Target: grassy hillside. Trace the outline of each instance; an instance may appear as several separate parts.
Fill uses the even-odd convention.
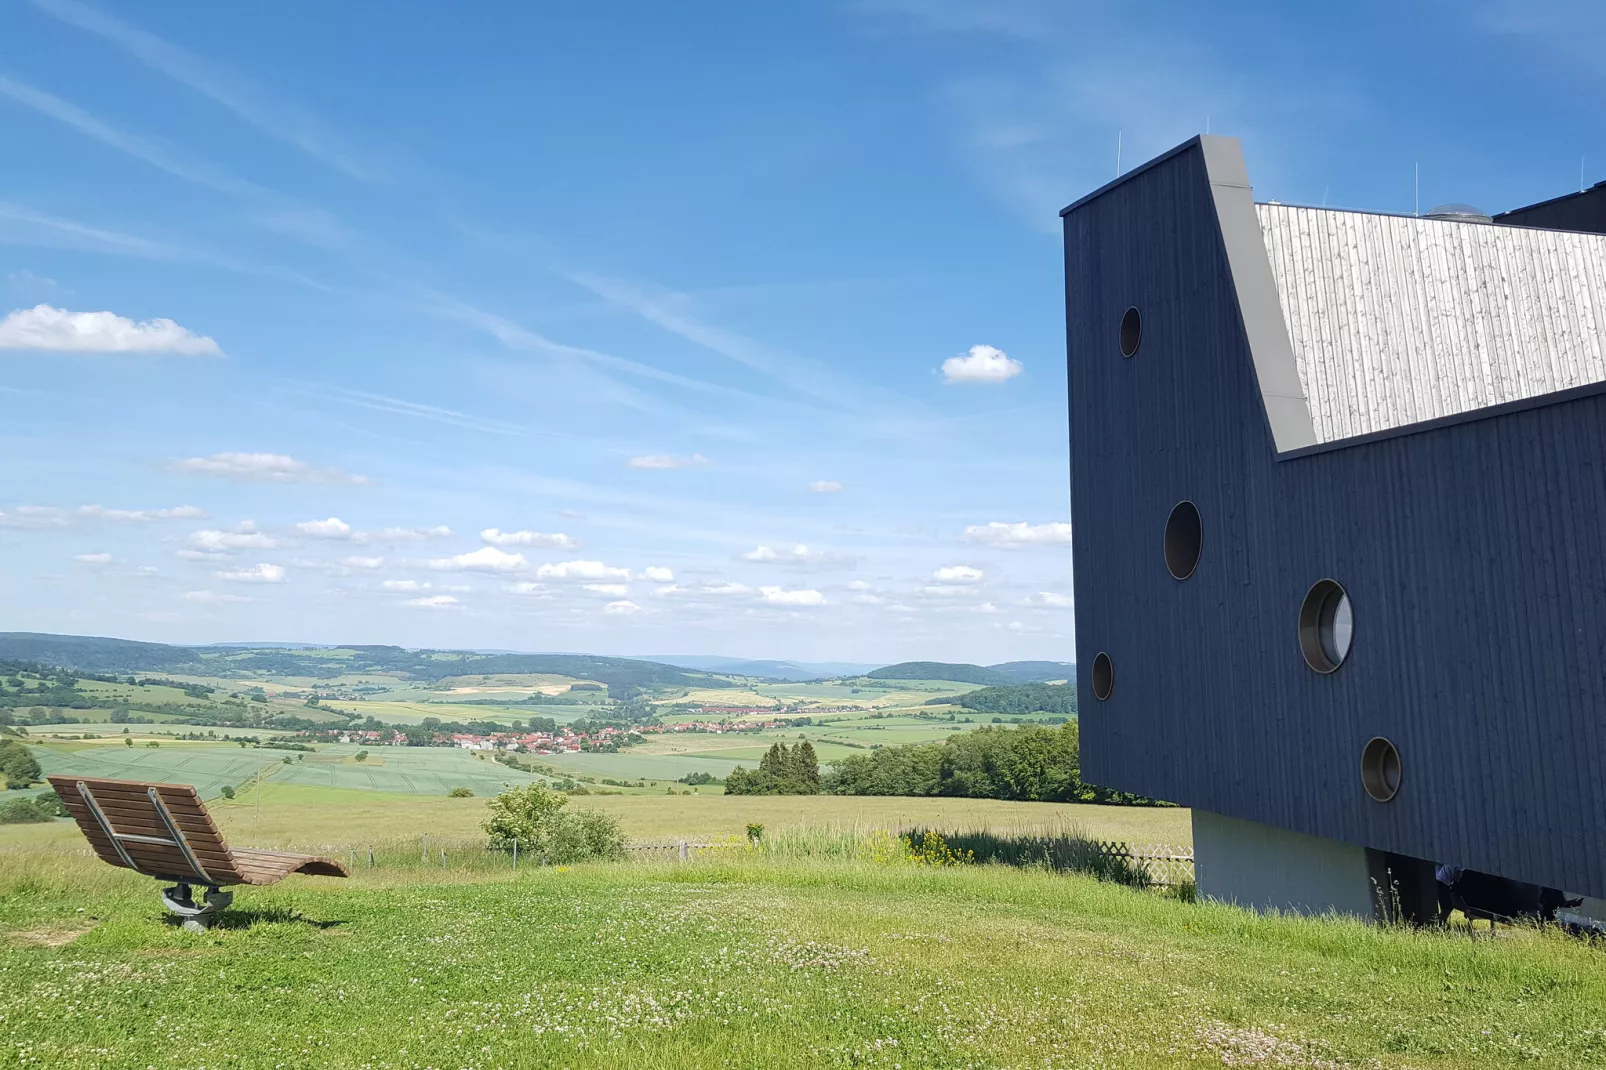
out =
[[[1517,930],[1498,940],[1380,930],[1356,922],[1255,916],[1230,907],[1197,905],[1080,878],[986,867],[945,868],[782,852],[733,852],[685,863],[620,863],[553,869],[360,868],[350,881],[295,877],[271,889],[242,889],[218,930],[196,937],[163,921],[152,882],[74,855],[26,852],[0,871],[0,1065],[71,1068],[164,1066],[704,1068],[918,1067],[923,1068],[1265,1066],[1339,1068],[1598,1067],[1605,1056],[1606,955],[1552,935]]]
[[[1005,674],[974,664],[929,662],[906,662],[882,667],[866,674],[866,678],[880,680],[935,680],[965,682],[983,685],[1005,685],[1013,681]]]

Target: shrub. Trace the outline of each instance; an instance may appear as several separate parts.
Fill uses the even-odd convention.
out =
[[[470,788],[459,786],[451,789],[448,793],[448,797],[455,798],[468,798],[473,797],[473,792]]]
[[[223,798],[233,800],[236,796],[236,789],[232,786],[226,785],[221,788],[221,794]]]
[[[0,804],[0,825],[9,824],[40,823],[48,821],[49,817],[37,809],[30,799],[16,798]]]
[[[367,750],[359,750],[354,756],[354,761],[358,762],[362,762],[366,761],[369,755]]]
[[[748,823],[746,826],[746,834],[749,841],[757,842],[762,840],[765,828],[762,823]]]
[[[43,815],[48,818],[64,818],[70,816],[68,809],[55,790],[42,792],[33,798],[33,806]]]
[[[595,859],[611,859],[623,857],[625,839],[617,820],[610,815],[590,810],[565,811],[569,798],[538,783],[510,789],[490,800],[491,815],[484,824],[492,849],[511,850],[516,843],[521,854],[533,854],[552,864],[566,864]]]
[[[11,740],[0,745],[0,775],[3,775],[7,789],[20,789],[28,787],[42,776],[41,767],[26,746]]]

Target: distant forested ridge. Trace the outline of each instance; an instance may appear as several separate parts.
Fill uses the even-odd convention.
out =
[[[1030,725],[1008,728],[988,726],[950,737],[941,743],[892,746],[838,760],[822,781],[822,791],[842,795],[947,796],[1027,801],[1120,803],[1131,805],[1163,805],[1149,799],[1084,783],[1081,779],[1078,726],[1074,720],[1057,727]]]
[[[430,681],[465,674],[554,674],[603,682],[615,699],[628,699],[644,688],[667,686],[723,688],[739,686],[719,677],[687,671],[664,664],[625,658],[564,654],[480,654],[454,651],[412,650],[394,646],[358,646],[327,648],[248,647],[190,648],[109,638],[23,633],[0,633],[0,659],[63,667],[85,673],[129,674],[159,672],[228,677],[261,674],[331,679],[347,674],[384,673],[411,680]]]
[[[1056,680],[1075,680],[1076,667],[1074,663],[1051,661],[1017,661],[992,665],[988,668],[1007,677],[1014,683],[1035,683]]]
[[[1056,714],[1071,717],[1078,713],[1075,684],[1055,684],[1031,683],[978,689],[948,700],[968,709],[987,714],[1010,715],[1037,713]]]
[[[864,675],[870,679],[911,680],[940,680],[973,683],[983,685],[1006,685],[1013,682],[1008,676],[982,666],[966,663],[906,662],[882,667]]]

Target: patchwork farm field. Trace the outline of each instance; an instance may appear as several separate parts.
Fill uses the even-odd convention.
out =
[[[443,795],[454,787],[468,787],[478,795],[494,794],[509,784],[521,784],[540,779],[458,748],[372,747],[363,763],[354,759],[360,748],[353,745],[328,745],[312,753],[238,747],[234,744],[169,740],[156,747],[122,745],[119,737],[100,741],[52,743],[35,749],[45,773],[146,780],[192,784],[203,797],[217,796],[225,785],[241,788],[260,774],[274,783],[402,794]]]

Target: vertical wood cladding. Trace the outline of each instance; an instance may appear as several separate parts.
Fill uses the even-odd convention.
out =
[[[1177,153],[1080,204],[1064,218],[1074,558],[1084,772],[1089,781],[1319,836],[1606,897],[1606,395],[1599,394],[1279,459],[1267,426],[1200,149]],[[1349,658],[1331,676],[1313,673],[1301,658],[1295,626],[1305,591],[1323,577],[1343,583],[1354,605],[1355,635]],[[1166,570],[1161,539],[1168,512],[1183,498],[1196,502],[1203,520],[1203,552],[1192,578],[1178,582]],[[1393,739],[1404,761],[1404,785],[1392,803],[1375,804],[1360,786],[1360,750],[1376,734]],[[1130,360],[1119,353],[1119,319],[1130,305],[1143,313],[1143,346]],[[1109,701],[1094,701],[1088,673],[1099,650],[1113,658],[1116,687]]]

